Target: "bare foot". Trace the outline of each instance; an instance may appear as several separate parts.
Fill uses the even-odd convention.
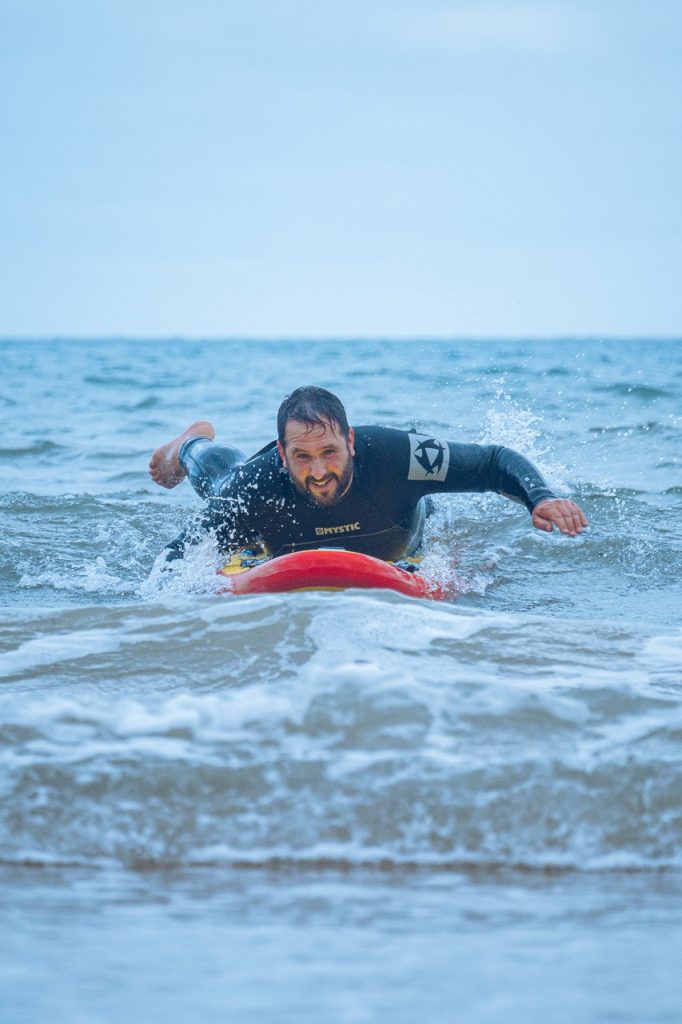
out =
[[[178,456],[183,443],[191,437],[205,437],[212,440],[215,436],[215,429],[209,421],[196,421],[177,437],[156,449],[151,457],[149,465],[149,474],[154,482],[161,486],[169,489],[174,487],[182,481],[186,474],[179,462]]]

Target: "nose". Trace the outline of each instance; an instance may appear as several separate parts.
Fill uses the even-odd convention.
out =
[[[320,481],[327,475],[327,470],[325,460],[320,457],[313,459],[311,466],[311,474],[315,480]]]

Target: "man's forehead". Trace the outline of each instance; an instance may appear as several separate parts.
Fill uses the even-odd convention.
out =
[[[323,420],[318,423],[308,423],[290,418],[286,423],[284,435],[286,447],[293,444],[300,445],[318,444],[328,442],[338,442],[344,440],[344,435],[339,425],[335,421]]]

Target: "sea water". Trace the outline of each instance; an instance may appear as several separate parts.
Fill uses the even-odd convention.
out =
[[[9,1024],[104,1024],[131,1021],[329,1024],[675,1022],[682,1020],[682,355],[676,342],[565,340],[539,342],[10,342],[1,343],[0,429],[0,1020]],[[525,509],[494,494],[442,496],[428,524],[425,571],[454,592],[447,603],[423,602],[384,592],[307,593],[236,598],[216,595],[217,552],[208,538],[168,581],[151,571],[157,553],[201,507],[187,484],[163,492],[145,474],[150,451],[199,417],[214,420],[219,438],[252,452],[273,438],[275,410],[284,393],[305,382],[337,390],[353,422],[417,428],[451,440],[507,444],[531,456],[558,494],[575,497],[591,524],[579,539],[534,532]]]

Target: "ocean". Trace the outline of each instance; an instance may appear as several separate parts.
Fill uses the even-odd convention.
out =
[[[597,1024],[679,1024],[682,1008],[682,346],[655,340],[198,342],[169,341],[1,341],[0,644],[0,1022],[12,1024],[109,1024],[121,1021],[261,1024]],[[214,421],[219,438],[252,453],[274,437],[276,408],[285,393],[306,382],[337,391],[353,422],[415,428],[454,440],[506,444],[531,456],[555,490],[582,505],[591,525],[578,539],[534,532],[525,509],[495,494],[442,496],[427,526],[425,573],[451,586],[457,596],[439,604],[373,591],[232,597],[216,593],[217,552],[207,538],[168,581],[151,571],[156,555],[202,505],[186,483],[164,492],[146,476],[150,452],[199,417]]]

